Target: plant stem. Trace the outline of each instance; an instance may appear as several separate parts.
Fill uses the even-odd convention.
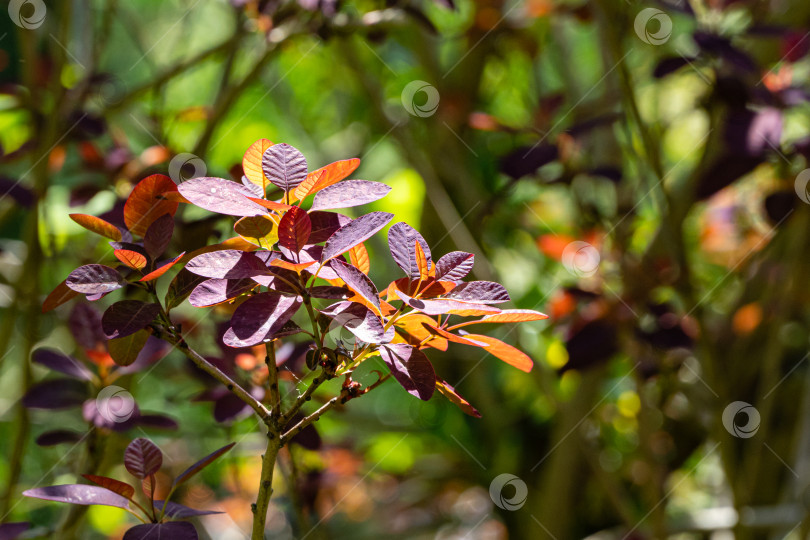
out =
[[[256,502],[252,508],[254,515],[251,540],[263,540],[268,508],[272,492],[272,483],[276,460],[279,451],[282,445],[280,438],[271,428],[267,435],[268,440],[266,450],[262,457],[262,463],[260,483]]]
[[[267,354],[265,358],[265,362],[268,368],[268,380],[270,403],[270,413],[272,422],[276,423],[281,416],[281,398],[279,390],[278,369],[276,362],[275,344],[274,340],[266,343],[266,348]]]

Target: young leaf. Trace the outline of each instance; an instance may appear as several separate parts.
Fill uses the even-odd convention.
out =
[[[241,279],[209,279],[196,286],[189,297],[189,303],[195,307],[208,307],[226,302],[235,298],[251,290],[257,286],[255,281],[249,278],[243,278]]]
[[[259,139],[250,146],[243,156],[242,165],[245,177],[252,183],[261,188],[262,195],[269,183],[269,179],[264,174],[262,168],[262,163],[264,152],[274,144],[269,139]]]
[[[419,280],[423,282],[427,280],[429,276],[430,265],[422,248],[418,240],[414,240],[414,249],[418,273],[419,275]]]
[[[259,247],[270,249],[278,240],[278,229],[272,219],[267,216],[247,216],[240,219],[234,224],[234,231],[247,241]]]
[[[444,296],[447,298],[465,302],[473,302],[483,304],[490,304],[506,302],[510,300],[508,293],[504,287],[500,284],[495,282],[481,281],[473,281],[460,284]]]
[[[480,412],[476,409],[451,386],[443,380],[437,378],[436,387],[447,399],[456,405],[465,413],[476,418],[481,418]]]
[[[394,217],[393,214],[382,212],[374,212],[361,216],[338,229],[327,241],[324,247],[321,259],[321,263],[327,261],[344,253],[358,244],[362,243],[384,227]]]
[[[459,281],[467,275],[473,267],[474,263],[474,255],[470,253],[458,251],[454,251],[442,256],[436,263],[436,280]]]
[[[86,229],[90,231],[115,241],[119,241],[123,238],[120,230],[112,224],[100,218],[91,215],[75,213],[68,215],[72,220]]]
[[[251,190],[233,181],[214,177],[198,177],[186,181],[180,184],[178,188],[181,194],[186,197],[189,201],[199,207],[216,213],[237,216],[245,216],[264,215],[268,211],[261,206],[247,199],[254,196]]]
[[[210,278],[225,279],[237,279],[266,274],[267,270],[265,263],[255,254],[236,250],[219,250],[195,256],[184,267],[194,274]]]
[[[307,161],[300,151],[288,144],[282,143],[271,146],[263,153],[262,168],[266,177],[274,184],[286,192],[290,191],[303,182],[307,175]]]
[[[177,192],[177,186],[168,176],[157,174],[144,178],[136,185],[126,201],[124,208],[124,221],[131,233],[143,236],[154,221],[165,214],[174,215],[178,207],[178,203],[169,201],[161,197],[164,193]]]
[[[383,183],[360,180],[349,180],[325,188],[316,194],[310,210],[324,210],[345,208],[358,206],[378,200],[384,197],[390,192],[391,188]]]
[[[80,380],[89,381],[93,379],[92,373],[82,364],[77,360],[60,352],[45,348],[40,348],[32,353],[32,362],[45,366],[50,369]]]
[[[205,457],[200,460],[176,477],[172,484],[173,488],[185,482],[195,475],[233,447],[237,443],[230,443]]]
[[[505,362],[527,373],[531,371],[533,363],[530,357],[518,349],[507,344],[497,339],[488,336],[475,334],[466,334],[465,337],[470,339],[488,344],[485,350]]]
[[[145,329],[141,329],[127,336],[110,339],[107,344],[108,352],[117,365],[122,366],[128,366],[135,362],[151,334]]]
[[[160,277],[164,274],[182,259],[185,254],[185,251],[173,259],[168,261],[161,265],[153,271],[143,276],[139,281],[142,282],[146,282],[154,280]]]
[[[391,342],[395,336],[395,332],[392,327],[386,331],[380,318],[364,305],[351,302],[339,302],[320,311],[334,320],[330,328],[344,327],[363,342],[377,344]]]
[[[96,505],[111,506],[121,508],[129,508],[129,503],[128,499],[110,490],[100,486],[76,484],[68,484],[30,489],[23,492],[24,496],[45,500],[81,505]]]
[[[67,302],[79,295],[79,292],[72,290],[67,284],[66,280],[58,285],[46,298],[42,306],[42,313],[46,313]]]
[[[128,529],[124,535],[122,540],[198,540],[198,535],[193,524],[181,521],[173,521],[175,522],[141,524]]]
[[[367,250],[364,244],[360,243],[349,250],[349,254],[352,265],[359,269],[364,274],[368,275],[370,268],[370,258]]]
[[[168,214],[164,214],[152,223],[147,230],[144,236],[144,247],[149,256],[155,259],[164,253],[170,243],[174,230],[174,219],[172,215]]]
[[[515,309],[513,310],[503,310],[499,313],[492,314],[484,316],[481,320],[468,321],[452,326],[451,329],[455,329],[474,324],[487,323],[512,323],[532,321],[547,319],[548,315],[532,310]]]
[[[97,485],[107,489],[127,499],[131,499],[135,492],[134,487],[124,482],[114,479],[106,477],[87,474],[81,475],[87,480]]]
[[[341,259],[333,259],[330,263],[331,267],[336,273],[340,279],[344,281],[349,288],[365,300],[373,308],[376,315],[380,316],[380,300],[378,291],[371,280],[359,270],[353,266],[346,263]]]
[[[395,223],[390,229],[388,235],[389,249],[395,262],[399,265],[410,279],[418,280],[420,275],[415,250],[415,242],[419,242],[427,261],[431,261],[431,254],[430,249],[427,243],[420,233],[404,222]]]
[[[85,294],[104,294],[123,287],[125,282],[122,276],[114,269],[104,265],[96,264],[92,264],[82,266],[74,270],[66,279],[66,285],[71,289],[77,292]]]
[[[160,311],[160,305],[153,303],[148,303],[136,300],[122,300],[111,305],[104,313],[101,320],[102,328],[109,339],[125,337],[135,333],[144,328],[152,322]]]
[[[331,212],[322,212],[317,211],[309,213],[312,229],[309,240],[310,244],[317,244],[325,241],[340,228],[352,221],[352,219],[342,214]]]
[[[422,352],[408,344],[390,344],[381,346],[379,350],[383,360],[388,366],[395,379],[411,394],[425,401],[429,400],[434,392],[436,384],[436,376],[433,368],[429,360]]]
[[[127,447],[124,454],[124,464],[128,472],[139,479],[143,479],[157,472],[162,465],[163,459],[162,453],[158,447],[148,439],[142,438],[136,438]]]
[[[131,269],[140,270],[146,267],[148,262],[147,258],[145,256],[138,252],[126,249],[116,249],[114,252],[115,257],[124,264]]]
[[[280,220],[278,232],[279,238],[279,247],[288,250],[290,255],[295,255],[297,261],[297,255],[304,247],[309,239],[312,228],[311,222],[307,212],[298,207],[291,207]]]
[[[63,409],[77,406],[82,404],[87,398],[88,393],[86,383],[81,381],[60,378],[48,380],[37,384],[31,387],[25,394],[22,399],[22,405],[28,408],[45,409]]]
[[[317,192],[342,180],[357,169],[361,161],[357,158],[353,158],[348,160],[343,160],[332,163],[308,174],[305,180],[295,189],[294,196],[296,200],[303,200],[309,195],[317,193]]]
[[[237,307],[231,319],[230,327],[224,335],[223,342],[227,345],[235,348],[252,346],[270,340],[298,310],[302,302],[299,297],[282,296],[276,293],[260,293],[249,298]]]

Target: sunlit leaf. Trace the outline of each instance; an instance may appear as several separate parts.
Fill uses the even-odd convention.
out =
[[[341,259],[335,259],[330,262],[331,267],[341,279],[346,283],[347,287],[356,293],[361,297],[368,302],[377,315],[380,316],[380,304],[379,293],[371,280],[363,273],[355,267],[346,263]]]
[[[169,201],[161,196],[167,193],[178,191],[177,185],[167,176],[156,174],[143,179],[136,185],[126,201],[124,208],[124,220],[131,233],[143,236],[153,222],[165,214],[174,215],[178,207],[178,203]]]
[[[464,413],[477,418],[481,418],[480,412],[476,409],[451,386],[443,380],[437,378],[436,387],[447,399],[458,406]]]
[[[297,253],[303,249],[309,239],[312,228],[311,222],[307,212],[298,207],[293,207],[284,214],[280,221],[278,230],[279,242],[279,247],[287,250],[286,256],[294,255],[297,261]]]
[[[424,325],[436,326],[436,320],[421,313],[412,313],[397,319],[396,327],[402,334],[406,334],[406,339],[408,343],[414,346],[418,346],[424,342],[424,346],[429,346],[439,350],[446,351],[448,347],[448,340],[440,335],[429,332]]]
[[[116,249],[113,253],[116,258],[130,268],[137,270],[140,270],[146,267],[148,262],[146,257],[138,252],[125,249]]]
[[[426,300],[412,298],[397,289],[395,292],[400,299],[413,308],[428,315],[454,314],[465,315],[469,315],[468,311],[474,314],[478,314],[482,315],[500,312],[498,308],[482,304],[473,304],[450,299]]]
[[[75,213],[68,215],[72,220],[86,229],[105,237],[115,241],[119,241],[123,238],[120,230],[112,224],[100,218],[91,215]]]
[[[488,336],[475,334],[467,334],[465,337],[475,341],[486,343],[488,345],[484,350],[505,362],[525,372],[530,372],[533,366],[533,363],[530,357],[518,349],[499,340]]]
[[[474,255],[470,253],[458,251],[454,251],[442,256],[436,263],[436,280],[457,281],[463,279],[470,271],[473,267],[474,263]]]
[[[395,332],[392,327],[386,331],[380,318],[366,306],[352,302],[339,302],[320,311],[333,320],[332,328],[340,327],[344,328],[353,334],[360,340],[367,343],[389,343],[395,338]]]
[[[173,259],[166,262],[153,271],[143,276],[139,281],[146,282],[151,281],[158,278],[164,274],[181,260],[185,256],[185,251]]]
[[[265,264],[256,254],[235,250],[219,250],[196,256],[187,263],[185,268],[195,274],[209,278],[232,279],[247,278],[258,275],[266,274],[267,269]]]
[[[394,216],[392,214],[384,212],[372,212],[372,213],[361,216],[340,228],[328,239],[324,247],[321,259],[322,263],[344,253],[353,247],[363,242],[387,225]]]
[[[444,296],[447,298],[467,302],[472,302],[484,304],[500,303],[509,301],[510,298],[505,288],[500,283],[485,281],[473,281],[460,284]]]
[[[263,153],[262,168],[266,177],[276,186],[287,192],[291,191],[304,181],[307,175],[307,161],[300,151],[288,144],[282,143],[271,146]]]
[[[389,248],[392,256],[397,264],[411,279],[418,280],[420,275],[418,264],[416,259],[415,244],[418,241],[423,251],[427,261],[431,261],[431,252],[427,243],[420,233],[404,222],[395,223],[389,230],[388,235]]]
[[[252,346],[271,339],[297,311],[301,305],[300,297],[283,296],[273,292],[256,294],[238,306],[231,319],[230,327],[226,332],[222,342],[231,347],[243,347]]]
[[[394,378],[411,394],[425,401],[429,400],[434,392],[436,384],[436,378],[434,370],[429,360],[422,352],[408,344],[388,344],[380,347],[381,358],[388,366]]]
[[[363,273],[368,274],[370,270],[370,259],[369,254],[364,244],[360,243],[349,250],[350,262]]]
[[[111,491],[128,499],[132,498],[135,492],[134,487],[124,482],[107,477],[88,474],[83,474],[82,476],[89,481],[95,484]]]
[[[430,264],[428,261],[419,241],[414,239],[414,250],[419,280],[423,282],[428,279],[430,270]]]
[[[82,266],[73,271],[66,279],[66,285],[71,289],[77,292],[85,294],[101,294],[110,292],[124,286],[125,282],[122,276],[114,269],[104,265],[96,264],[91,264]]]
[[[548,315],[535,311],[531,310],[513,309],[515,310],[503,310],[499,313],[484,316],[481,320],[468,321],[452,326],[451,329],[459,328],[468,325],[484,323],[512,323],[532,321],[547,319]]]
[[[233,181],[214,177],[198,177],[186,181],[180,184],[178,188],[181,194],[186,197],[189,201],[199,207],[216,213],[237,216],[250,216],[267,214],[267,209],[248,199],[255,196],[251,190]]]
[[[338,161],[325,166],[308,174],[306,178],[295,190],[294,195],[297,200],[302,200],[308,196],[313,194],[344,179],[350,174],[356,170],[360,163],[360,160],[356,158]]]
[[[245,177],[252,183],[260,188],[264,191],[270,182],[268,178],[264,175],[262,168],[262,161],[264,152],[274,144],[269,139],[259,139],[250,146],[243,156],[242,165]]]
[[[324,210],[345,208],[358,206],[379,200],[387,195],[391,191],[390,187],[382,183],[360,180],[348,180],[325,188],[316,194],[312,205],[311,210]]]
[[[256,282],[248,277],[241,279],[209,279],[196,286],[189,296],[189,303],[195,307],[208,307],[229,301],[251,290],[257,286]]]
[[[477,341],[451,333],[439,327],[434,323],[423,323],[423,325],[427,331],[433,334],[438,335],[452,342],[467,345],[481,347],[485,347],[489,345],[484,342]]]
[[[142,479],[156,473],[162,465],[163,461],[163,455],[159,448],[149,440],[144,438],[136,438],[127,447],[124,454],[124,464],[128,472],[138,478]]]
[[[249,200],[267,209],[279,212],[285,211],[292,207],[291,205],[278,202],[274,201],[266,200],[254,197],[248,197]]]
[[[69,484],[36,488],[30,489],[23,492],[24,496],[45,500],[81,505],[96,505],[111,506],[121,508],[129,508],[129,503],[128,499],[110,490],[100,486],[77,484]]]
[[[234,231],[247,241],[259,247],[270,249],[278,240],[278,229],[272,219],[267,216],[247,216],[240,219],[234,224]]]

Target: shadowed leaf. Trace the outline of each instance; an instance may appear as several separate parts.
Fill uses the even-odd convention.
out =
[[[67,302],[79,295],[79,292],[72,289],[67,285],[67,281],[65,280],[58,285],[46,298],[42,306],[42,312],[46,313]]]
[[[31,528],[31,524],[27,522],[12,522],[0,524],[0,540],[15,540],[21,536],[26,531]]]
[[[129,335],[109,340],[107,344],[109,354],[118,366],[128,366],[134,363],[149,338],[150,334],[146,329],[141,329]]]
[[[122,276],[114,269],[104,265],[96,264],[92,264],[82,266],[73,271],[66,279],[66,285],[71,289],[77,292],[85,294],[104,294],[123,287],[125,282]]]
[[[160,311],[160,305],[153,303],[148,303],[136,300],[122,300],[111,305],[104,313],[101,321],[103,330],[109,339],[128,336],[142,329],[148,325],[153,321]]]
[[[231,443],[213,452],[200,460],[176,477],[172,485],[172,487],[182,484],[195,475],[233,447],[237,443]]]
[[[128,499],[131,499],[135,492],[134,487],[124,482],[107,477],[88,474],[83,474],[82,477],[95,484],[111,491]]]
[[[189,303],[195,307],[207,307],[226,302],[241,295],[242,294],[249,291],[257,286],[256,282],[249,278],[237,279],[239,280],[227,279],[209,279],[196,286],[189,297]]]
[[[173,216],[169,214],[165,214],[153,222],[146,231],[144,238],[144,247],[149,256],[154,259],[163,254],[167,248],[171,240],[174,230],[174,220]]]
[[[477,418],[481,418],[480,412],[476,409],[451,386],[443,380],[437,378],[436,387],[447,399],[459,407],[464,413]]]
[[[249,298],[237,307],[231,319],[230,327],[226,332],[222,342],[231,347],[241,347],[252,346],[271,339],[297,311],[301,305],[300,297],[282,296],[277,293],[260,293]]]
[[[185,254],[185,251],[173,259],[170,260],[161,265],[153,271],[143,276],[139,281],[142,282],[146,282],[154,280],[160,277],[173,267],[182,259]]]
[[[381,358],[388,366],[394,378],[411,394],[425,401],[429,400],[434,392],[436,384],[436,378],[434,370],[429,360],[422,352],[407,344],[391,344],[380,347]]]
[[[389,328],[386,332],[380,318],[364,305],[351,302],[339,302],[320,311],[334,320],[330,328],[344,327],[361,341],[368,343],[387,343],[393,340],[395,336],[394,328]]]
[[[183,268],[175,277],[170,284],[165,297],[165,303],[167,311],[172,309],[182,304],[189,296],[196,286],[209,278],[201,277]]]
[[[69,379],[54,379],[39,383],[30,388],[25,394],[22,399],[22,403],[25,407],[41,409],[61,409],[73,407],[81,405],[87,397],[88,392],[86,383],[77,380]]]
[[[32,362],[45,366],[50,369],[80,380],[88,381],[93,379],[92,373],[82,364],[77,360],[60,352],[44,348],[40,348],[32,353]]]
[[[346,263],[341,259],[333,259],[330,263],[331,267],[346,284],[348,288],[353,291],[365,300],[373,307],[376,315],[380,316],[380,300],[378,291],[371,280],[359,270],[353,266]]]
[[[181,504],[169,501],[166,505],[165,515],[175,519],[183,519],[207,515],[220,514],[225,512],[217,511],[199,510],[188,507]],[[155,506],[158,511],[162,510],[165,501],[155,500]]]
[[[84,434],[78,432],[67,430],[52,430],[41,434],[36,438],[35,442],[38,446],[47,447],[65,443],[75,443],[81,441]]]
[[[352,219],[342,214],[331,212],[322,212],[316,211],[309,214],[312,228],[309,241],[312,244],[324,242],[341,227],[351,222]]]
[[[124,464],[128,472],[138,478],[142,479],[156,473],[161,467],[163,460],[163,455],[157,446],[146,438],[137,438],[130,443],[126,449],[124,455]]]
[[[188,522],[176,521],[167,523],[155,524],[151,523],[138,525],[127,530],[123,537],[124,540],[198,540],[198,536],[194,525]]]

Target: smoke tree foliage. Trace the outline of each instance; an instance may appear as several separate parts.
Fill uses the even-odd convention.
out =
[[[466,326],[537,321],[548,317],[536,311],[496,307],[511,300],[503,285],[492,281],[463,281],[473,267],[474,254],[455,251],[436,258],[420,233],[404,222],[395,223],[387,232],[391,256],[405,274],[380,290],[368,277],[371,261],[363,243],[394,220],[393,213],[372,212],[353,219],[335,210],[359,206],[385,197],[391,188],[379,182],[346,179],[360,164],[359,158],[339,161],[308,173],[306,158],[294,147],[261,139],[244,154],[242,183],[215,177],[194,178],[178,185],[164,175],[151,175],[136,184],[124,206],[125,230],[99,217],[80,214],[70,216],[80,225],[109,239],[116,261],[108,264],[88,264],[75,269],[46,299],[44,309],[49,310],[81,294],[93,302],[119,289],[129,288],[127,298],[110,304],[100,319],[113,359],[123,367],[133,363],[150,337],[162,339],[174,346],[259,416],[267,431],[267,449],[262,458],[262,471],[255,505],[252,538],[262,539],[278,450],[333,407],[359,397],[392,378],[414,397],[427,401],[438,391],[463,411],[477,418],[481,414],[435,372],[425,350],[446,351],[450,342],[480,348],[521,371],[530,372],[533,361],[520,350],[487,335],[466,332]],[[156,538],[165,532],[175,538],[197,538],[193,527],[166,520],[197,516],[201,512],[153,499],[149,485],[162,460],[160,451],[146,439],[135,439],[124,456],[127,469],[143,482],[149,504],[144,508],[134,501],[131,486],[109,478],[87,477],[97,485],[54,486],[26,491],[27,496],[78,504],[110,504],[130,510],[129,502],[140,508],[147,523],[134,527],[138,538]],[[201,309],[228,303],[236,307],[221,341],[233,348],[265,346],[268,375],[262,391],[243,384],[190,346],[170,311],[185,301]],[[174,216],[180,204],[191,204],[217,214],[236,217],[233,238],[188,253],[166,255],[175,228]],[[276,353],[281,339],[307,343],[306,364],[313,378],[288,400],[280,389]],[[342,377],[341,393],[307,414],[302,410],[320,384]],[[389,370],[367,387],[351,378],[357,367],[378,355]],[[229,449],[230,445],[209,456],[174,481],[176,485]],[[163,300],[157,295],[156,280],[178,269]],[[327,335],[337,328],[354,339],[329,341]]]

